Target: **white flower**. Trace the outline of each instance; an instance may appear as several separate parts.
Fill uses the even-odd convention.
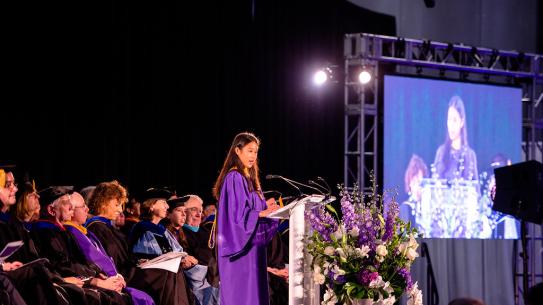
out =
[[[418,244],[416,240],[413,235],[410,235],[410,237],[409,241],[404,242],[400,244],[398,248],[399,252],[411,261],[412,261],[417,257],[419,256],[417,251],[415,250],[418,248]]]
[[[345,259],[347,257],[343,249],[341,248],[336,248],[335,250],[336,252],[340,257],[341,258]]]
[[[416,282],[408,292],[408,298],[407,305],[423,305],[422,300],[422,294],[421,290],[418,289],[418,283]]]
[[[329,246],[327,246],[324,250],[324,254],[329,256],[333,256],[335,252],[335,249],[333,247]]]
[[[347,257],[353,256],[355,253],[354,248],[350,245],[346,245],[344,250]]]
[[[410,237],[409,243],[409,247],[415,250],[418,248],[418,244],[413,234],[411,234]]]
[[[419,256],[418,252],[415,250],[411,248],[409,248],[406,254],[406,256],[409,260],[413,261],[415,258]]]
[[[369,287],[372,288],[379,288],[384,286],[385,284],[381,276],[378,276],[378,277],[369,283]]]
[[[324,276],[327,276],[328,275],[331,264],[329,262],[325,262],[323,265],[324,270],[323,272]]]
[[[386,246],[382,245],[378,245],[376,248],[376,253],[378,256],[385,257],[388,253],[387,248],[386,250]]]
[[[348,234],[355,238],[359,236],[359,231],[360,231],[358,227],[355,227],[351,229]]]
[[[360,257],[365,258],[363,257],[368,257],[368,254],[370,250],[370,247],[366,245],[365,245],[360,248],[356,248],[355,250],[355,254]]]
[[[341,240],[344,234],[345,229],[344,228],[342,224],[341,226],[339,226],[337,230],[333,233],[335,237],[337,240]]]
[[[346,274],[345,270],[340,269],[339,266],[335,265],[334,265],[332,269],[332,271],[334,274],[334,280],[337,280],[337,277],[341,275],[345,275]]]
[[[379,301],[378,301],[373,304],[378,305],[393,305],[396,301],[395,296],[392,295],[386,299],[384,299],[380,298]]]
[[[325,283],[325,277],[324,275],[320,273],[314,272],[313,277],[315,283],[321,285]]]
[[[394,290],[391,286],[389,281],[385,282],[383,289],[386,292],[390,295],[390,294],[395,291]]]
[[[337,297],[332,289],[328,288],[324,295],[323,300],[321,303],[323,305],[335,305],[337,302]]]

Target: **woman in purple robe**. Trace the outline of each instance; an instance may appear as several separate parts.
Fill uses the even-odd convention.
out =
[[[131,296],[132,300],[135,305],[155,305],[153,299],[145,292],[130,287],[126,287],[126,283],[122,275],[118,273],[112,258],[106,252],[98,238],[91,232],[86,229],[83,225],[86,221],[89,210],[82,196],[75,192],[71,195],[70,202],[72,204],[74,213],[70,221],[64,222],[66,229],[71,232],[87,259],[98,266],[108,277],[114,277],[118,278],[120,285],[119,293],[124,290]]]
[[[257,157],[260,141],[252,133],[240,133],[234,139],[213,190],[215,197],[218,201],[217,228],[218,265],[220,281],[220,305],[269,305],[266,250],[266,245],[275,234],[278,226],[277,221],[265,217],[279,208],[273,199],[265,200],[260,185]]]

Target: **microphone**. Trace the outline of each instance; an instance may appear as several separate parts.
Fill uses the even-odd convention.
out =
[[[293,184],[308,188],[313,190],[317,192],[322,195],[326,195],[319,189],[297,181],[286,178],[282,176],[276,175],[268,175],[267,174],[266,179],[277,178],[281,179],[287,182],[292,185]],[[269,177],[271,178],[268,178]]]
[[[319,176],[318,175],[317,180],[318,180],[322,181],[325,185],[327,187],[328,193],[330,196],[332,192],[331,188],[325,179]]]
[[[292,183],[290,179],[285,178],[279,175],[274,175],[268,174],[270,175],[266,175],[266,179],[268,180],[273,179],[280,179],[284,181],[293,187],[297,190],[300,196],[304,196],[303,192],[300,189],[300,188],[293,183]]]
[[[322,189],[327,191],[327,189],[320,184],[312,180],[308,180],[308,183],[312,185],[314,185]]]

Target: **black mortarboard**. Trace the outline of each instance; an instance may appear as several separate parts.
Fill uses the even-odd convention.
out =
[[[39,191],[38,193],[40,197],[40,205],[43,207],[47,206],[52,203],[57,199],[67,194],[71,194],[75,191],[73,186],[52,186]]]
[[[16,166],[14,162],[7,161],[1,160],[0,161],[0,169],[4,169],[5,171],[9,171],[13,170]]]
[[[185,204],[191,197],[190,195],[186,195],[184,196],[167,200],[167,202],[169,206],[168,210],[170,213],[174,209],[181,206],[184,206]]]
[[[176,194],[170,190],[166,188],[148,188],[143,194],[142,199],[141,197],[142,203],[147,200],[149,199],[156,198],[168,199],[174,195]]]

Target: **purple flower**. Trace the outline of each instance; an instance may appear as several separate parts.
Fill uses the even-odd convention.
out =
[[[413,285],[410,273],[406,268],[401,268],[396,272],[402,276],[406,284],[407,291],[411,289]]]
[[[358,215],[355,212],[355,210],[353,204],[351,203],[349,198],[345,197],[344,196],[341,200],[341,204],[342,218],[343,223],[347,232],[351,231],[353,228],[358,227],[359,219]]]
[[[335,282],[339,284],[343,284],[347,282],[346,281],[345,275],[338,275],[335,280]]]
[[[386,217],[385,224],[385,231],[381,239],[385,242],[389,241],[392,237],[394,233],[394,231],[395,221],[399,214],[399,208],[398,204],[394,201],[392,201],[389,205],[389,206]]]
[[[368,270],[365,269],[358,273],[358,282],[361,284],[366,286],[370,284],[373,280],[377,279],[379,275],[378,272],[372,272]]]
[[[310,211],[306,212],[306,217],[309,221],[313,229],[318,232],[321,237],[326,241],[331,241],[330,235],[337,230],[338,226],[336,222],[332,216],[324,210],[324,206],[320,206],[320,207],[313,209]]]
[[[361,218],[361,222],[359,236],[359,246],[367,245],[370,249],[375,250],[376,243],[375,243],[377,236],[377,228],[379,228],[378,224],[379,220],[377,216],[372,215],[371,209],[365,208],[362,212],[360,216]]]

